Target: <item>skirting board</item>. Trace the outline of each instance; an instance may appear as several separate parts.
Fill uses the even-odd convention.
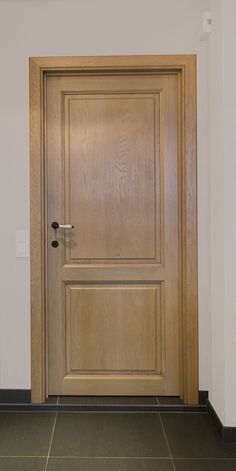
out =
[[[208,391],[204,390],[200,390],[198,394],[198,400],[199,405],[205,405],[207,404],[208,396]]]
[[[209,400],[207,400],[207,408],[208,414],[211,420],[215,426],[222,439],[225,443],[235,443],[236,441],[236,427],[232,427],[224,426],[221,421],[212,405],[211,404]]]
[[[0,403],[5,404],[17,403],[18,404],[24,404],[31,403],[31,390],[25,389],[0,389]]]
[[[8,403],[20,404],[31,403],[31,390],[13,389],[0,389],[0,404],[10,404]],[[206,405],[208,398],[208,391],[205,391],[201,390],[198,395],[199,401],[199,405]]]

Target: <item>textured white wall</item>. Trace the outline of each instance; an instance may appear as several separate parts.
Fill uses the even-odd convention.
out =
[[[211,285],[211,320],[212,356],[212,382],[210,394],[210,400],[223,422],[225,418],[225,365],[224,342],[224,189],[224,161],[223,114],[223,81],[222,58],[222,0],[211,0],[211,9],[213,17],[213,29],[209,44],[209,72],[210,124],[210,182],[211,194],[210,198],[211,214],[210,228],[211,232],[210,261]]]
[[[210,5],[213,15],[213,31],[209,44],[210,72],[209,76],[210,114],[210,159],[211,203],[211,319],[212,353],[212,375],[210,399],[214,407],[224,424],[228,426],[236,426],[236,330],[236,221],[235,217],[236,197],[236,160],[235,156],[236,142],[236,102],[235,79],[236,69],[235,56],[236,34],[235,24],[236,12],[236,5],[235,0],[211,0]]]
[[[0,257],[0,287],[1,291],[0,314],[0,388],[30,388],[30,322],[29,299],[29,259],[16,259],[14,241],[16,229],[23,229],[29,227],[29,187],[28,104],[28,56],[71,55],[163,54],[198,53],[198,187],[199,267],[199,321],[200,343],[200,389],[209,389],[211,376],[210,285],[210,187],[209,182],[210,166],[208,130],[208,42],[199,42],[199,27],[203,11],[208,8],[208,0],[33,0],[0,0],[0,59],[1,63],[0,84],[0,206],[1,222],[5,223],[1,230]]]
[[[225,241],[224,247],[225,249],[225,265],[224,269],[225,277],[225,346],[226,386],[225,393],[226,397],[225,422],[230,426],[236,426],[236,404],[235,400],[236,396],[236,219],[235,215],[236,205],[236,89],[235,85],[236,67],[235,55],[236,41],[236,30],[235,26],[236,10],[236,4],[234,0],[227,0],[227,2],[223,2],[223,78],[223,100],[224,106],[223,110],[224,122],[224,164],[225,162],[224,175],[225,198],[224,213]]]

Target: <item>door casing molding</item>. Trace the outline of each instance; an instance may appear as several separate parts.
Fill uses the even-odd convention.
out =
[[[196,163],[197,159],[196,142],[196,55],[168,55],[166,56],[126,56],[66,57],[48,57],[30,58],[29,62],[30,80],[30,222],[31,240],[30,244],[31,264],[31,277],[30,281],[31,297],[31,393],[32,403],[43,403],[47,395],[47,331],[46,308],[46,264],[45,241],[45,198],[46,178],[44,160],[44,141],[45,77],[50,74],[100,74],[173,73],[178,75],[179,93],[179,116],[180,122],[179,143],[180,229],[181,252],[180,295],[180,391],[185,403],[195,405],[198,401],[198,324],[197,301],[197,201],[196,190],[197,174]]]

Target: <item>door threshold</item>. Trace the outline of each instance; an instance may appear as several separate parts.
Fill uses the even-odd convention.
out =
[[[202,413],[207,412],[207,404],[184,404],[182,399],[179,397],[134,396],[53,396],[49,396],[46,400],[46,402],[41,404],[23,403],[0,403],[0,411],[47,411],[72,412],[148,412],[154,412],[158,413],[163,412],[192,412],[190,413],[197,412]]]

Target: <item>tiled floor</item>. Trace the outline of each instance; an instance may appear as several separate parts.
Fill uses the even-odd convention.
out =
[[[7,471],[185,471],[236,471],[236,444],[223,444],[219,436],[210,423],[206,414],[199,413],[117,412],[0,412],[0,471]],[[53,403],[58,402],[58,398],[48,400]],[[136,398],[139,404],[145,398]],[[60,400],[70,402],[70,398]],[[123,398],[120,402],[127,400]]]

